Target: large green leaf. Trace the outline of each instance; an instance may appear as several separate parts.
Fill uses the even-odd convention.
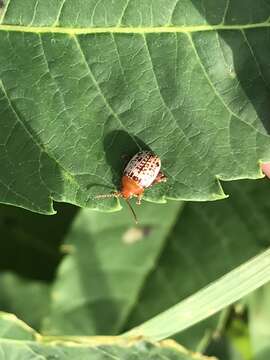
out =
[[[4,313],[0,313],[0,323],[1,327],[0,336],[0,358],[11,360],[34,360],[47,359],[70,360],[107,360],[111,359],[120,360],[130,359],[139,360],[146,360],[150,359],[161,360],[206,360],[210,358],[197,354],[193,354],[174,342],[170,341],[156,343],[152,343],[137,339],[125,339],[118,337],[81,337],[61,339],[43,337],[39,334],[35,332],[25,324],[14,316]],[[8,332],[6,335],[6,328]]]
[[[1,10],[0,41],[0,117],[1,121],[0,148],[0,201],[27,208],[42,213],[53,213],[52,200],[65,201],[93,208],[116,209],[116,202],[95,200],[95,194],[108,192],[118,187],[124,163],[122,154],[133,155],[139,148],[151,147],[161,158],[169,180],[167,186],[159,186],[147,193],[147,198],[160,201],[166,198],[197,200],[211,200],[225,197],[218,179],[260,178],[259,160],[270,160],[270,141],[266,132],[269,127],[269,90],[270,76],[268,60],[270,54],[269,33],[270,6],[265,0],[231,1],[221,0],[217,3],[212,0],[199,1],[149,0],[77,0],[38,1],[34,0],[5,0]]]
[[[115,334],[120,332],[132,308],[136,304],[139,293],[149,272],[155,268],[157,258],[161,251],[172,226],[177,218],[180,207],[179,203],[172,202],[165,205],[146,204],[138,210],[138,216],[140,220],[140,225],[135,227],[129,212],[104,214],[85,209],[80,211],[72,226],[71,230],[63,247],[69,254],[62,260],[52,291],[52,306],[51,313],[46,322],[44,332],[52,334],[86,335]]]

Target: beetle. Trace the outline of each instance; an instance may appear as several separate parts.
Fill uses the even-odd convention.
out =
[[[100,195],[96,196],[96,198],[122,197],[126,200],[128,205],[131,210],[134,217],[136,223],[138,222],[136,215],[129,201],[129,199],[133,197],[137,197],[137,204],[140,205],[143,194],[145,189],[148,188],[157,183],[166,182],[167,178],[165,174],[161,171],[161,160],[156,154],[151,151],[147,150],[143,150],[135,154],[128,163],[124,169],[121,181],[121,186],[120,190],[110,194]]]

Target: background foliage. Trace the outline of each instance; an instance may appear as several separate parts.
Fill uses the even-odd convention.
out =
[[[270,188],[267,180],[224,182],[230,180],[262,178],[259,163],[270,159],[269,112],[270,2],[263,0],[218,0],[116,0],[47,0],[0,0],[0,203],[0,311],[0,359],[90,359],[206,359],[212,355],[225,360],[264,360],[269,358],[269,285],[264,287],[221,312],[205,320],[175,335],[174,341],[160,342],[137,338],[128,339],[118,336],[183,300],[269,247],[269,202]],[[115,200],[97,200],[94,196],[118,189],[126,156],[131,156],[141,148],[154,150],[160,157],[169,182],[147,190],[141,207],[137,209],[140,225],[135,227],[126,208],[120,212],[120,204]],[[231,198],[216,202],[184,202],[222,199],[229,193]],[[104,213],[92,209],[112,211]]]
[[[9,223],[1,216],[2,227],[10,234],[10,248],[1,253],[2,272],[0,278],[0,309],[15,314],[44,335],[77,335],[117,335],[167,309],[242,263],[269,246],[268,212],[269,206],[268,199],[270,188],[267,180],[256,182],[248,181],[226,184],[226,188],[233,194],[230,198],[221,202],[180,204],[175,202],[162,205],[144,203],[138,210],[141,225],[135,228],[128,210],[106,214],[84,209],[78,210],[66,205],[58,205],[58,213],[52,217],[45,217],[12,207],[2,206],[2,214],[9,213]],[[180,333],[175,339],[190,349],[204,351],[217,355],[222,359],[234,359],[233,352],[245,353],[238,359],[263,359],[261,352],[268,354],[268,340],[258,334],[268,329],[268,323],[263,311],[267,313],[268,293],[267,288],[260,290],[236,307],[234,311],[228,309]],[[33,231],[22,218],[31,216],[40,219],[40,229],[62,226],[62,232],[54,239],[54,250],[46,237],[33,238]],[[40,243],[43,251],[40,255],[34,246],[24,246],[24,252],[16,253],[17,243],[24,244],[25,238],[29,239],[29,245]],[[37,257],[37,264],[32,263],[32,280],[24,271],[33,257]],[[21,231],[13,233],[7,229],[20,222]],[[18,267],[17,256],[23,257],[25,266]],[[58,254],[58,265],[51,255],[52,251]],[[245,341],[239,342],[239,331],[243,333]],[[53,280],[44,276],[49,273],[55,273]],[[39,256],[44,260],[37,266]],[[9,256],[12,247],[13,257]],[[45,269],[42,262],[48,264]],[[64,227],[65,220],[69,225]]]

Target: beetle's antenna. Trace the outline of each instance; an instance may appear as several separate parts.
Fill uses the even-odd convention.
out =
[[[135,212],[130,203],[128,199],[126,199],[126,201],[128,205],[128,206],[132,213],[136,224],[138,224],[138,220]]]
[[[96,195],[95,198],[97,199],[104,198],[121,197],[121,193],[119,192],[113,192],[115,193],[106,194]]]

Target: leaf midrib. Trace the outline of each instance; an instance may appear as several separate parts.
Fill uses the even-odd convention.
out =
[[[225,25],[221,24],[215,25],[211,25],[179,26],[173,26],[165,25],[167,26],[147,27],[122,27],[118,26],[110,27],[97,27],[75,28],[66,27],[46,26],[6,25],[0,25],[0,31],[13,31],[18,32],[41,33],[56,33],[74,35],[104,33],[142,34],[149,33],[189,33],[209,31],[232,30],[240,30],[262,28],[266,28],[270,27],[270,22],[263,22],[261,23],[247,24]]]

